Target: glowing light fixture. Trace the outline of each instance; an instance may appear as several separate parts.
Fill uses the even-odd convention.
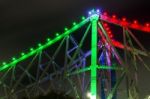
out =
[[[91,15],[92,13],[90,10],[88,14]]]
[[[94,9],[90,11],[89,10],[89,14],[88,12],[89,16],[97,15],[100,15],[101,13],[99,9],[95,10]]]
[[[106,29],[107,31],[111,29],[109,28],[108,26]]]
[[[74,27],[76,24],[76,22],[73,22]]]
[[[98,13],[100,13],[100,10],[98,9],[95,11]]]
[[[86,17],[82,16],[82,20],[85,20],[85,18]]]
[[[96,96],[91,94],[92,93],[88,92],[87,95],[88,98],[91,99],[96,99]]]
[[[37,45],[40,47],[43,45],[40,43]]]
[[[14,61],[17,59],[14,57],[11,59]]]
[[[150,25],[149,23],[144,24],[147,26],[145,27],[149,27]]]
[[[6,65],[6,62],[1,63],[4,65]]]
[[[87,94],[88,99],[89,98],[91,97],[91,93],[89,91]]]
[[[136,24],[138,23],[137,20],[134,20],[133,23]]]
[[[52,39],[49,38],[47,38],[47,42],[48,42]]]
[[[104,12],[103,15],[106,16],[108,15],[107,12]]]
[[[104,23],[104,26],[107,27],[109,25],[106,23]]]
[[[67,26],[64,30],[67,31],[68,30]]]
[[[112,34],[112,32],[110,31],[108,31],[108,34]]]
[[[146,98],[149,99],[150,99],[150,95]]]
[[[56,36],[59,36],[59,33],[56,33]]]
[[[122,21],[126,21],[126,18],[124,17],[123,16]]]
[[[30,51],[33,51],[35,49],[31,48],[30,47]]]
[[[112,18],[115,19],[116,19],[116,15],[112,15]]]
[[[24,56],[26,54],[22,52],[21,55]]]

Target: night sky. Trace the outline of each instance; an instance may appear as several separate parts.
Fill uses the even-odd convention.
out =
[[[98,8],[102,10],[102,11],[106,11],[112,14],[116,14],[120,17],[124,17],[124,16],[131,20],[137,19],[140,22],[144,24],[146,22],[150,22],[150,1],[148,0],[0,0],[0,62],[4,60],[7,60],[12,56],[16,55],[22,51],[23,51],[35,45],[40,42],[45,41],[45,39],[53,33],[57,32],[61,32],[63,31],[65,26],[71,26],[72,22],[77,20],[78,21],[80,20],[82,15],[83,15],[87,16],[87,12],[93,8]],[[146,47],[150,46],[149,42],[150,34],[147,34],[142,32],[138,32],[140,36],[140,38]],[[147,82],[142,83],[142,84],[146,83],[145,86],[143,84],[143,88],[147,88],[146,92],[150,94],[150,81],[149,77],[145,77],[149,79],[149,83]],[[144,77],[150,75],[146,71],[146,74],[141,77]],[[149,88],[147,86],[148,84]],[[149,60],[148,58],[147,61]]]

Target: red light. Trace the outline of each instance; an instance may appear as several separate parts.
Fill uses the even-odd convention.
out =
[[[110,38],[113,38],[113,35],[111,33]]]
[[[109,25],[106,23],[104,23],[104,26],[107,27]]]
[[[149,27],[150,25],[149,23],[144,24],[147,26],[145,27]]]
[[[108,30],[108,34],[111,34],[113,32],[109,31]]]
[[[142,30],[147,31],[145,32],[150,32],[150,24],[148,22],[147,24],[146,22],[145,27],[144,26]]]
[[[112,18],[115,19],[116,17],[116,15],[113,15]]]
[[[122,18],[122,21],[121,22],[122,26],[127,26],[128,25],[128,21],[127,23],[126,18]]]
[[[126,18],[122,18],[122,21],[126,21]]]
[[[132,25],[130,26],[133,28],[138,29],[139,28],[138,21],[136,20],[134,20]]]
[[[138,23],[137,20],[134,20],[133,23],[136,24]]]
[[[107,12],[104,12],[103,15],[106,16],[108,15]]]
[[[108,26],[106,29],[107,31],[111,29],[109,28]]]
[[[119,20],[116,19],[116,15],[112,15],[111,21],[115,23]]]

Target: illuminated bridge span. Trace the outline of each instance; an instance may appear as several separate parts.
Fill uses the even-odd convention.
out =
[[[91,10],[89,13],[87,18],[82,17],[82,21],[78,23],[74,22],[72,27],[69,30],[67,27],[63,33],[55,33],[56,37],[52,38],[47,38],[46,42],[42,43],[39,43],[37,47],[30,48],[28,52],[22,52],[20,57],[12,57],[11,61],[3,62],[0,66],[0,97],[7,99],[13,98],[14,99],[19,99],[25,97],[29,98],[37,96],[41,94],[46,94],[52,90],[65,92],[65,95],[69,95],[77,98],[78,99],[88,99],[86,98],[95,99],[116,99],[120,97],[126,97],[123,99],[138,99],[139,97],[137,90],[137,61],[142,62],[146,69],[150,70],[150,69],[143,60],[141,56],[150,57],[149,53],[134,35],[130,29],[139,30],[144,32],[142,33],[150,33],[150,27],[148,22],[144,25],[139,24],[137,20],[135,20],[131,23],[132,22],[127,22],[127,18],[117,19],[116,15],[109,16],[105,13],[103,13],[99,10]],[[116,26],[116,25],[123,29],[122,34],[122,40],[117,40],[111,28],[110,24]],[[119,93],[118,89],[125,89],[126,91]],[[138,46],[134,47],[132,41],[136,42]],[[85,29],[85,32],[82,31]],[[132,83],[130,82],[132,79]]]

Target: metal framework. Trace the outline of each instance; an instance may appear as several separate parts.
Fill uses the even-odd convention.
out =
[[[19,99],[24,97],[28,98],[35,97],[41,94],[46,94],[52,90],[59,92],[64,92],[64,95],[70,95],[76,97],[76,99],[88,99],[86,98],[95,99],[116,99],[120,97],[126,97],[123,99],[139,99],[137,88],[138,84],[137,75],[137,62],[139,59],[148,70],[150,69],[143,60],[141,56],[149,57],[150,55],[148,51],[147,51],[133,34],[129,28],[140,30],[146,33],[150,33],[150,27],[148,23],[144,26],[140,25],[135,21],[132,23],[127,22],[125,18],[121,20],[116,19],[115,14],[111,17],[106,16],[106,13],[102,14],[99,10],[93,10],[89,12],[89,18],[82,17],[82,21],[78,23],[78,25],[75,21],[70,29],[66,28],[63,34],[56,33],[56,37],[52,39],[50,38],[47,39],[46,43],[39,43],[37,48],[30,48],[30,51],[26,53],[21,53],[21,56],[17,58],[13,57],[11,61],[7,62],[3,62],[0,68],[0,98],[5,99]],[[108,24],[114,24],[122,28],[123,42],[115,40],[114,36]],[[126,92],[122,93],[117,92],[121,86],[121,82],[125,84]],[[132,42],[134,40],[137,44],[139,49],[135,48]],[[83,34],[83,30],[80,29],[81,27],[86,28],[85,32]],[[80,32],[80,36],[75,34],[75,32]],[[88,40],[91,39],[91,41]]]

